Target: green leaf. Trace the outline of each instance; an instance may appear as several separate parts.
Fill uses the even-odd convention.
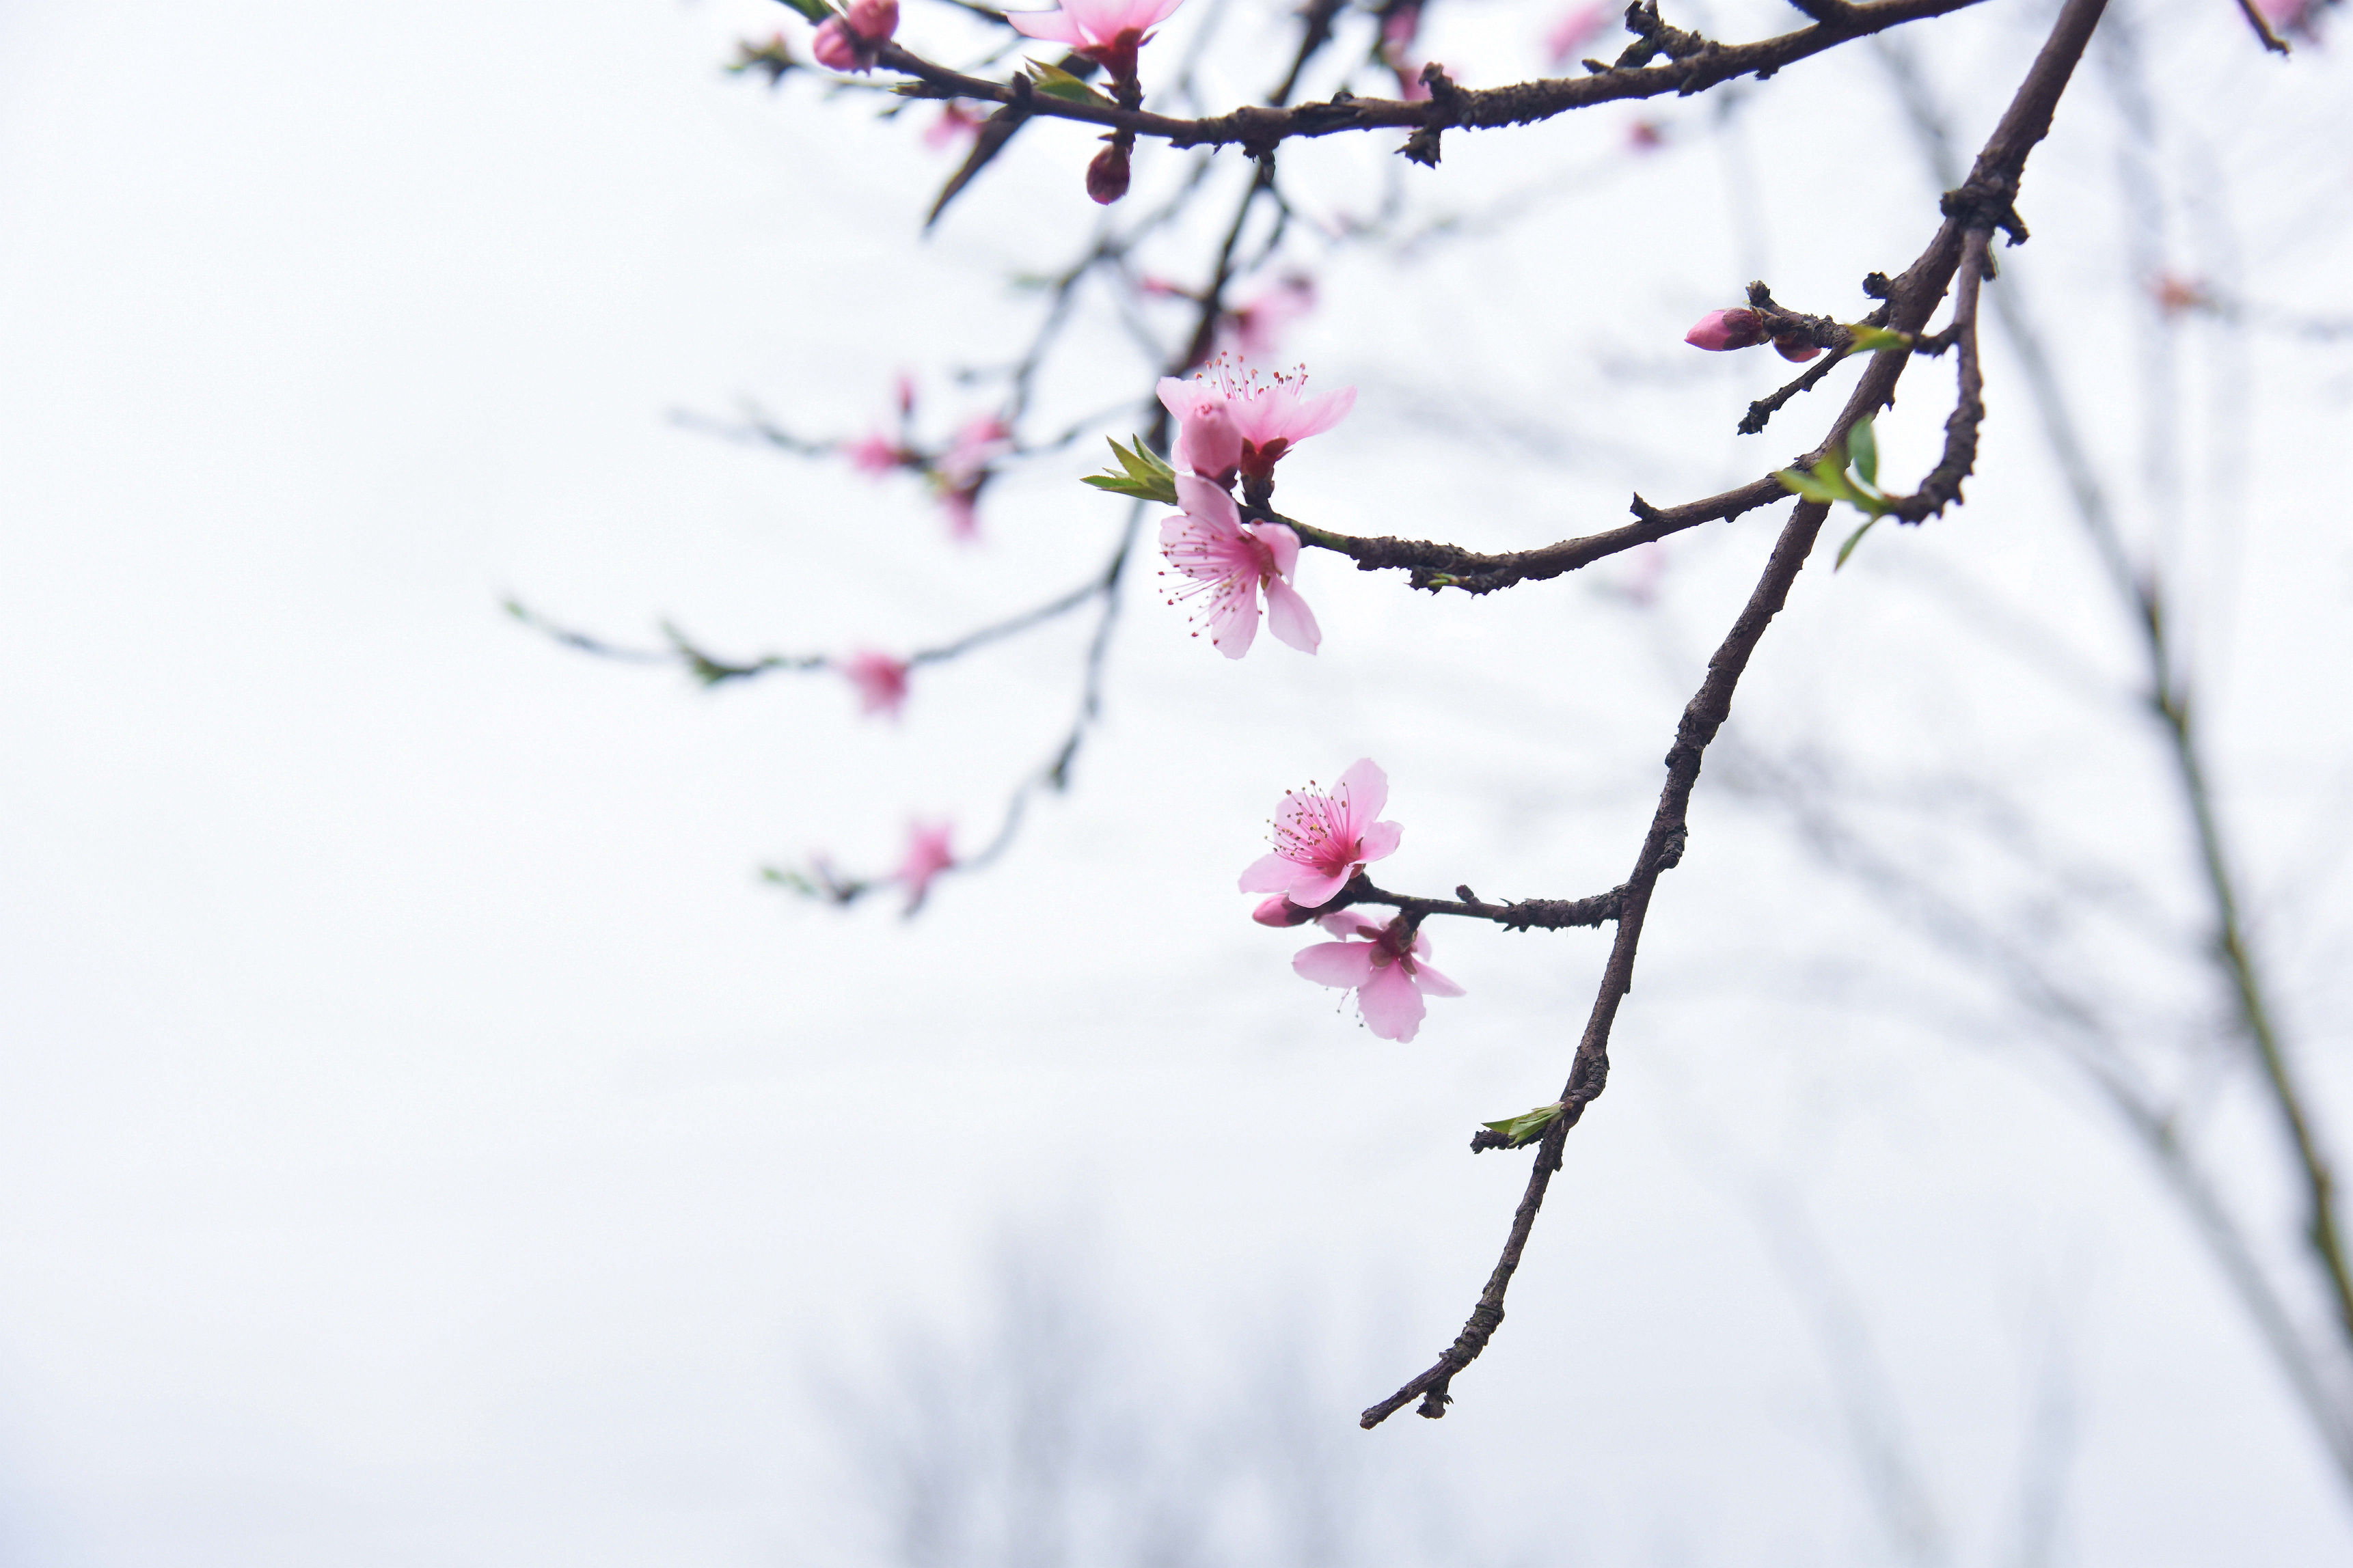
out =
[[[1033,59],[1028,62],[1028,69],[1035,90],[1048,96],[1071,102],[1114,108],[1113,100],[1074,75],[1051,63]],[[787,0],[787,3],[803,3],[803,0]],[[818,0],[805,0],[813,4]]]
[[[1862,540],[1871,530],[1880,519],[1880,513],[1874,513],[1847,539],[1838,552],[1834,565],[1834,571],[1841,568]]]
[[[1178,505],[1172,468],[1148,447],[1141,437],[1135,437],[1133,449],[1123,447],[1114,438],[1109,441],[1122,472],[1083,476],[1083,482],[1106,491],[1172,506]]]
[[[1834,503],[1840,498],[1836,493],[1810,476],[1795,470],[1783,470],[1776,473],[1775,477],[1786,489],[1806,500],[1827,504]]]
[[[1910,350],[1914,344],[1914,338],[1909,334],[1866,324],[1851,325],[1853,349],[1857,352]]]
[[[836,12],[823,0],[781,0],[786,5],[797,12],[813,24],[820,24],[833,16]]]
[[[1875,486],[1878,458],[1873,420],[1865,418],[1852,427],[1847,439],[1847,453],[1853,469],[1864,485]]]
[[[1837,499],[1861,504],[1862,496],[1846,475],[1844,463],[1837,458],[1826,457],[1815,464],[1812,472],[1816,479]]]
[[[1562,1113],[1563,1106],[1556,1102],[1535,1109],[1520,1115],[1482,1124],[1509,1140],[1508,1147],[1518,1148],[1535,1141]]]

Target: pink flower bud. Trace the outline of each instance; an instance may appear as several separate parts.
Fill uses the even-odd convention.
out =
[[[1686,334],[1685,342],[1710,352],[1721,352],[1755,346],[1767,341],[1767,335],[1761,320],[1755,311],[1745,309],[1712,311],[1702,318]]]
[[[879,44],[894,36],[899,18],[898,0],[854,0],[848,13],[847,19],[849,27],[870,42]]]
[[[1187,469],[1204,478],[1223,483],[1239,468],[1244,440],[1229,407],[1223,401],[1205,402],[1193,416],[1180,422],[1176,458]]]
[[[1125,147],[1115,142],[1100,152],[1088,166],[1085,181],[1087,195],[1099,205],[1110,205],[1121,199],[1128,190],[1130,179],[1130,157]]]
[[[818,62],[837,72],[870,71],[879,57],[879,46],[893,36],[898,21],[897,0],[855,0],[847,16],[829,18],[818,26],[812,42],[812,52]]]
[[[1774,339],[1774,346],[1783,358],[1794,363],[1803,363],[1815,357],[1822,352],[1820,346],[1804,338],[1794,335],[1787,335]]]
[[[1253,911],[1251,918],[1258,923],[1277,928],[1285,928],[1307,922],[1314,918],[1312,912],[1294,904],[1284,895],[1278,894],[1261,902]]]

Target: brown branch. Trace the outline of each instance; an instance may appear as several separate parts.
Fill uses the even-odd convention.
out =
[[[1529,123],[1600,103],[1695,93],[1743,76],[1768,78],[1786,67],[1841,45],[1907,23],[1964,9],[1982,0],[1872,0],[1844,6],[1839,17],[1777,37],[1735,46],[1700,40],[1697,49],[1659,64],[1614,67],[1584,78],[1543,79],[1485,89],[1458,89],[1442,104],[1349,97],[1286,108],[1250,105],[1219,115],[1188,120],[1102,102],[1078,101],[1031,92],[1026,78],[1008,83],[963,74],[924,59],[894,42],[880,47],[878,64],[921,82],[913,95],[1023,104],[1033,117],[1063,118],[1162,140],[1176,147],[1235,145],[1261,156],[1284,140],[1386,128],[1414,130],[1441,124],[1478,130]]]
[[[1895,499],[1888,510],[1902,521],[1917,524],[1961,500],[1961,484],[1973,470],[1984,410],[1977,325],[1980,284],[1991,271],[1988,250],[1991,234],[1987,229],[1974,228],[1968,232],[1958,279],[1950,338],[1958,347],[1957,405],[1947,423],[1947,443],[1941,458],[1914,494]]]
[[[1709,663],[1706,676],[1685,710],[1666,760],[1667,774],[1649,831],[1624,888],[1612,949],[1559,1101],[1564,1109],[1545,1133],[1501,1256],[1464,1328],[1432,1366],[1363,1413],[1359,1424],[1369,1429],[1418,1397],[1419,1415],[1437,1419],[1451,1401],[1451,1381],[1482,1352],[1504,1318],[1505,1297],[1571,1127],[1607,1085],[1609,1036],[1620,1005],[1632,987],[1634,963],[1651,892],[1661,873],[1680,862],[1687,839],[1687,807],[1706,748],[1729,715],[1734,690],[1768,623],[1780,608],[1828,514],[1823,503],[1800,501],[1784,528],[1747,603]],[[1990,200],[2009,204],[2031,148],[2048,133],[2052,113],[2105,8],[2105,0],[2069,0],[1963,187],[1967,202],[1947,201],[1947,216],[1929,246],[1886,293],[1892,329],[1917,334],[1941,301],[1963,258],[1963,207],[1978,229],[1988,228],[1981,208]],[[1911,355],[1876,353],[1824,446],[1842,441],[1852,426],[1886,405]]]
[[[1375,885],[1360,872],[1333,900],[1311,908],[1285,904],[1296,911],[1296,924],[1361,903],[1389,905],[1418,921],[1433,914],[1487,920],[1513,931],[1594,928],[1620,917],[1625,892],[1623,886],[1579,900],[1530,900],[1496,904],[1482,900],[1467,887],[1457,887],[1458,899],[1450,900],[1391,893]]]

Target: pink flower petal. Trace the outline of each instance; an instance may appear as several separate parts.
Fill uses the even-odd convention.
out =
[[[1327,902],[1338,894],[1353,875],[1353,866],[1327,873],[1287,861],[1293,866],[1296,879],[1287,890],[1293,901],[1310,909]]]
[[[1444,997],[1456,997],[1466,994],[1462,987],[1440,973],[1417,961],[1414,978],[1422,991],[1428,994]]]
[[[1356,389],[1352,386],[1313,397],[1300,397],[1281,421],[1281,427],[1272,433],[1294,443],[1328,430],[1343,420],[1352,410],[1356,398]]]
[[[1244,657],[1254,641],[1259,621],[1259,606],[1254,584],[1238,591],[1220,595],[1208,616],[1210,640],[1219,652],[1231,660]]]
[[[1247,524],[1250,532],[1268,547],[1273,558],[1276,572],[1286,581],[1293,576],[1301,545],[1295,531],[1287,525],[1279,523]]]
[[[1077,27],[1064,12],[1059,8],[1049,12],[1006,12],[1006,21],[1023,36],[1041,40],[1076,46],[1083,41]]]
[[[1189,516],[1223,532],[1240,533],[1240,530],[1239,510],[1231,496],[1216,484],[1190,474],[1177,474],[1174,482],[1182,510]]]
[[[1347,808],[1347,831],[1351,837],[1358,837],[1387,805],[1388,787],[1385,772],[1368,757],[1356,761],[1339,777],[1334,794],[1345,801]]]
[[[1400,964],[1393,963],[1377,967],[1358,990],[1359,1009],[1368,1030],[1379,1037],[1403,1042],[1413,1040],[1427,1012],[1420,992]]]
[[[1309,654],[1315,653],[1320,643],[1320,627],[1306,603],[1293,588],[1279,579],[1270,578],[1263,583],[1269,631],[1280,641]]]
[[[1360,837],[1358,852],[1362,859],[1367,862],[1388,857],[1395,851],[1401,838],[1401,825],[1389,821],[1380,821],[1366,825]]]
[[[1238,890],[1248,892],[1289,892],[1298,879],[1300,867],[1275,853],[1269,853],[1250,864],[1238,879]]]
[[[1329,986],[1354,988],[1366,985],[1374,973],[1373,945],[1366,942],[1336,942],[1314,944],[1298,952],[1292,963],[1296,973],[1314,983]]]
[[[1390,917],[1384,911],[1351,908],[1320,917],[1317,922],[1322,928],[1338,936],[1361,939],[1376,936],[1385,928]]]

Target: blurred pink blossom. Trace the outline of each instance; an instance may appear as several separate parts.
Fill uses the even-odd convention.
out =
[[[911,915],[923,905],[933,879],[955,864],[950,847],[953,827],[949,823],[925,824],[918,822],[911,825],[909,841],[903,859],[892,879],[906,889],[907,899],[904,912]]]
[[[1635,153],[1649,153],[1663,146],[1665,140],[1665,127],[1659,122],[1647,119],[1637,119],[1629,124],[1626,139],[1628,149]]]
[[[1428,100],[1431,89],[1420,78],[1421,64],[1412,58],[1411,47],[1418,35],[1420,9],[1417,3],[1400,7],[1383,25],[1379,52],[1382,62],[1390,68],[1398,79],[1401,100],[1409,102]]]
[[[1011,450],[1010,430],[999,416],[989,415],[974,417],[960,428],[949,450],[939,460],[936,467],[944,480],[953,489],[969,488],[996,458]]]
[[[1298,441],[1331,429],[1352,410],[1356,395],[1353,386],[1312,397],[1304,395],[1305,368],[1263,379],[1256,372],[1245,373],[1228,354],[1191,379],[1165,378],[1157,384],[1160,401],[1185,426],[1200,417],[1203,409],[1221,403],[1241,435],[1243,445],[1239,462],[1241,475],[1262,479],[1271,477],[1275,464]]]
[[[894,34],[899,19],[897,0],[854,0],[846,15],[829,18],[818,26],[812,41],[812,53],[818,62],[834,70],[844,72],[869,72],[878,58],[879,47]]]
[[[1385,772],[1369,759],[1360,759],[1345,771],[1333,791],[1287,791],[1274,820],[1274,849],[1248,867],[1238,880],[1240,891],[1280,892],[1301,908],[1311,909],[1330,901],[1366,863],[1393,854],[1401,837],[1401,827],[1398,823],[1375,820],[1387,803],[1388,787]]]
[[[1279,349],[1281,338],[1292,323],[1315,310],[1316,291],[1313,279],[1303,273],[1291,273],[1254,297],[1250,302],[1228,313],[1219,323],[1220,342],[1239,358],[1268,358]]]
[[[927,148],[940,150],[976,136],[984,121],[982,117],[965,109],[961,100],[950,100],[944,108],[940,116],[923,132],[922,139]]]
[[[1190,474],[1178,474],[1174,481],[1184,511],[1165,521],[1161,532],[1163,553],[1176,572],[1190,581],[1172,595],[1170,604],[1203,595],[1209,596],[1206,617],[1213,645],[1229,659],[1244,657],[1256,636],[1261,589],[1264,590],[1268,627],[1278,639],[1312,655],[1320,642],[1320,631],[1311,611],[1289,582],[1301,547],[1294,531],[1281,523],[1243,524],[1233,499],[1219,485]]]
[[[1402,914],[1392,919],[1353,908],[1323,917],[1319,925],[1345,940],[1316,944],[1296,953],[1292,965],[1299,975],[1323,985],[1356,989],[1362,1020],[1376,1037],[1405,1043],[1414,1039],[1426,1015],[1425,994],[1450,997],[1464,995],[1463,988],[1426,963],[1431,947],[1426,935],[1409,928]]]
[[[890,473],[903,464],[906,456],[897,445],[877,432],[845,445],[842,449],[854,468],[869,476],[877,477]]]
[[[2316,26],[2321,7],[2320,0],[2254,0],[2256,9],[2278,32],[2298,36],[2316,43],[2319,40]]]
[[[861,713],[869,716],[881,713],[898,720],[908,692],[909,666],[905,662],[877,651],[861,650],[837,666],[858,691]]]
[[[1137,51],[1148,39],[1149,31],[1175,11],[1182,0],[1066,0],[1054,11],[1007,13],[1006,20],[1018,31],[1032,38],[1066,45],[1103,65],[1115,81],[1134,79]]]
[[[976,509],[977,485],[967,489],[943,492],[939,499],[947,520],[951,538],[961,543],[969,543],[977,540],[977,522]]]
[[[1579,50],[1605,28],[1614,12],[1605,4],[1588,3],[1576,5],[1565,13],[1544,39],[1549,67],[1556,70],[1575,58]]]

